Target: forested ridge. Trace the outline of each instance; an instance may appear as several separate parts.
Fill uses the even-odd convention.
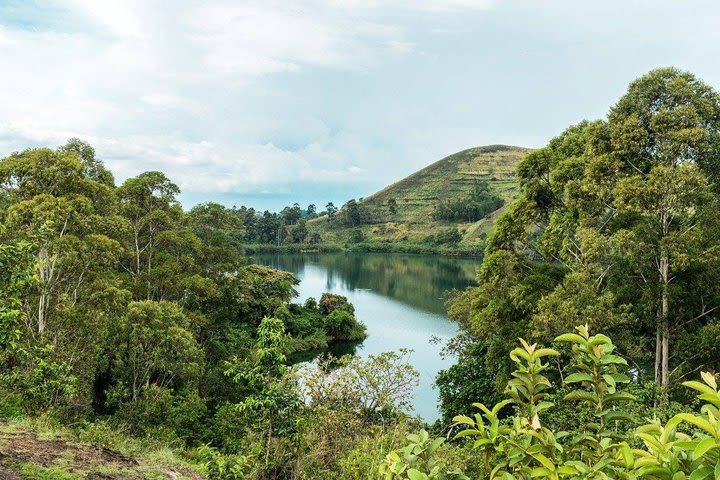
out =
[[[366,333],[347,298],[326,293],[319,299],[297,299],[297,279],[289,273],[247,264],[240,252],[249,241],[311,243],[307,222],[318,213],[295,205],[275,214],[206,203],[184,212],[176,199],[180,189],[161,172],[146,172],[117,185],[90,145],[74,138],[59,148],[37,148],[14,153],[0,160],[0,417],[0,430],[43,429],[138,456],[159,469],[131,469],[122,458],[116,467],[93,465],[76,468],[57,460],[38,465],[27,455],[0,454],[0,469],[27,478],[175,478],[197,474],[209,479],[389,479],[542,478],[699,479],[720,477],[720,393],[715,372],[720,368],[720,238],[720,94],[688,72],[667,68],[652,71],[633,82],[604,119],[574,124],[545,147],[528,153],[517,166],[518,194],[492,223],[475,285],[453,295],[447,309],[462,330],[446,347],[458,363],[438,375],[442,418],[430,426],[412,415],[412,390],[418,379],[407,350],[360,357],[326,358],[299,367],[287,359],[295,353],[363,339]],[[437,220],[479,220],[508,200],[477,180],[463,197],[447,199],[434,207]],[[318,221],[346,223],[362,242],[363,203],[350,201],[340,210],[331,205]],[[438,242],[459,242],[459,231],[442,230]],[[399,204],[386,201],[387,215],[396,215]],[[167,474],[167,465],[182,466]]]

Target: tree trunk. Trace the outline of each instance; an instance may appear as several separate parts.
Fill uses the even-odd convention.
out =
[[[667,254],[664,254],[660,260],[660,270],[662,277],[662,301],[661,305],[662,309],[662,365],[659,367],[662,372],[661,384],[666,393],[670,386],[670,328],[668,292],[668,288],[670,284],[670,279],[668,273],[668,262]]]
[[[270,447],[272,436],[273,431],[272,424],[272,417],[269,417],[269,424],[267,438],[266,443],[265,462],[265,466],[267,467],[269,463],[269,459]]]
[[[660,386],[661,380],[661,368],[662,346],[661,326],[662,324],[662,311],[659,307],[656,318],[656,340],[654,374],[654,379],[656,384]]]
[[[135,274],[138,275],[140,274],[141,264],[140,254],[139,235],[138,227],[134,225],[134,235],[135,247],[136,265],[136,269]]]
[[[668,391],[670,386],[669,363],[669,340],[670,334],[669,321],[669,286],[670,282],[669,271],[669,257],[667,252],[662,252],[660,260],[660,275],[662,291],[661,292],[661,317],[660,330],[661,344],[660,381],[663,391],[663,397],[666,397]]]

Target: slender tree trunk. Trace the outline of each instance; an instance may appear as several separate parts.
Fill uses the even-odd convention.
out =
[[[139,233],[138,228],[136,225],[134,228],[134,233],[136,264],[136,275],[139,275],[141,267],[140,252],[139,237]]]
[[[269,463],[269,459],[270,447],[272,436],[273,431],[272,424],[272,417],[269,417],[269,425],[267,438],[266,443],[265,464],[266,468],[267,467]]]
[[[37,318],[37,325],[38,333],[42,334],[46,327],[47,313],[50,301],[50,285],[53,279],[53,259],[51,259],[47,247],[42,247],[38,254],[38,274],[40,282],[40,289],[38,301]]]
[[[662,321],[662,309],[658,306],[656,318],[656,338],[654,374],[654,379],[656,384],[660,386],[661,380],[661,373],[662,341],[661,329]]]
[[[660,383],[662,387],[662,402],[666,400],[670,385],[669,356],[670,331],[669,324],[669,287],[670,283],[669,262],[669,254],[661,243],[660,247],[660,252],[659,269],[661,285],[661,300],[660,305],[661,315],[660,330],[661,344]],[[668,211],[663,211],[661,215],[661,242],[666,239],[669,233],[670,216]]]
[[[661,354],[662,361],[661,366],[661,385],[666,392],[670,385],[669,372],[669,338],[670,334],[669,327],[669,302],[668,298],[669,282],[669,261],[665,253],[660,260],[662,283],[662,296],[661,307],[662,311],[661,336],[662,337]]]

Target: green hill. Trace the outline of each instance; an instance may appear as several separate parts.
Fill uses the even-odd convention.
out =
[[[461,201],[467,198],[480,181],[487,182],[490,192],[502,198],[506,206],[517,195],[518,189],[515,172],[518,163],[532,149],[501,145],[492,145],[467,149],[444,158],[358,202],[364,215],[360,228],[367,242],[398,242],[419,243],[428,241],[429,237],[454,227],[462,233],[461,245],[472,245],[479,242],[490,227],[492,220],[503,207],[474,222],[437,220],[432,217],[436,207],[440,202]],[[340,222],[342,212],[337,212],[333,220],[324,215],[309,222],[310,231],[319,232],[324,243],[345,243],[351,239],[351,232],[357,229]],[[390,204],[394,198],[397,212],[391,213]]]

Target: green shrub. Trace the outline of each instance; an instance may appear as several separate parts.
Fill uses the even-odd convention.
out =
[[[317,300],[313,297],[308,297],[305,302],[304,304],[304,308],[308,310],[316,310],[318,309],[318,305]]]
[[[420,433],[407,435],[408,444],[397,452],[393,451],[386,457],[384,463],[380,465],[379,472],[386,479],[426,480],[430,479],[443,480],[447,479],[470,480],[458,468],[450,467],[442,457],[436,455],[437,449],[446,441],[443,437],[431,439],[427,431],[421,429]]]
[[[346,311],[354,315],[354,308],[351,303],[347,299],[347,297],[335,294],[327,293],[323,293],[319,303],[319,310],[322,315],[328,315],[338,309]]]
[[[120,402],[115,415],[117,419],[130,426],[132,435],[153,435],[169,443],[178,443],[179,439],[190,444],[196,444],[202,440],[206,434],[205,422],[207,413],[206,401],[199,396],[197,392],[190,390],[177,393],[170,389],[151,385],[142,391],[141,395],[135,400]]]
[[[19,363],[11,372],[3,375],[2,381],[22,397],[22,404],[27,413],[37,413],[64,402],[68,402],[76,396],[76,386],[77,380],[70,366],[56,355],[55,348],[51,345],[40,345],[18,349],[16,353]]]
[[[365,236],[362,231],[363,230],[357,228],[350,231],[350,235],[348,241],[349,243],[353,244],[357,244],[362,242],[365,240]]]
[[[23,405],[24,405],[22,396],[20,394],[7,390],[2,389],[0,392],[0,419],[10,419],[22,417],[24,413]]]
[[[215,449],[207,445],[203,445],[195,451],[194,458],[196,462],[200,463],[208,480],[241,480],[247,478],[246,473],[250,470],[249,459],[241,455],[223,455]]]
[[[481,411],[472,417],[461,415],[454,417],[455,440],[469,439],[482,458],[490,479],[544,478],[551,479],[688,479],[718,478],[720,470],[720,393],[714,374],[702,372],[702,382],[690,381],[683,384],[701,394],[697,397],[705,403],[698,414],[679,412],[664,425],[657,419],[634,430],[629,428],[638,420],[631,415],[636,398],[625,387],[630,381],[625,360],[614,353],[614,346],[609,338],[601,334],[591,336],[586,326],[577,328],[577,333],[560,335],[555,341],[571,344],[571,356],[563,378],[565,392],[561,401],[574,405],[580,421],[570,430],[554,430],[546,420],[555,407],[552,384],[544,374],[550,367],[545,358],[559,355],[558,351],[529,344],[521,339],[522,346],[509,353],[516,366],[505,392],[507,398],[491,408],[479,403],[474,404]],[[443,439],[432,440],[424,433],[411,437],[403,449],[389,453],[380,471],[388,480],[403,479],[448,478],[445,460],[435,452]],[[503,419],[502,415],[512,405],[515,414]]]

